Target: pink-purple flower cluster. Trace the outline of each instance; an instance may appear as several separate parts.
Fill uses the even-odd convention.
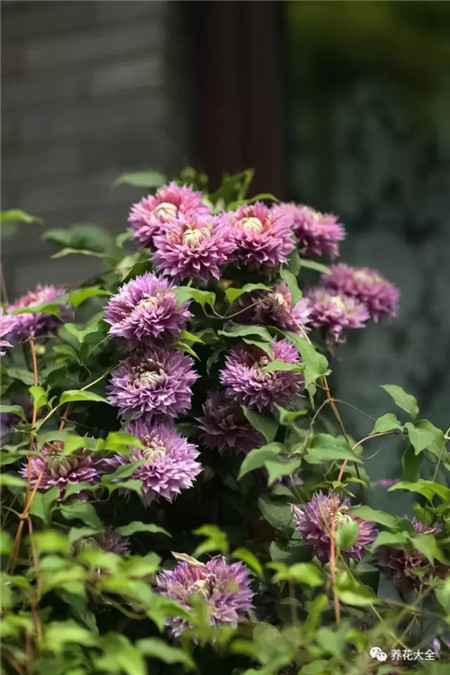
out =
[[[9,336],[18,326],[18,317],[14,315],[4,314],[2,308],[0,308],[0,348],[7,347],[12,347],[11,343],[6,339],[2,339]],[[4,351],[0,351],[0,357],[4,356],[7,353]]]
[[[271,370],[267,368],[272,361],[279,360],[285,364],[300,365],[298,350],[287,339],[273,341],[272,346],[273,358],[257,346],[251,345],[240,346],[233,349],[227,357],[225,367],[220,374],[221,383],[225,386],[226,396],[259,411],[275,409],[276,404],[292,407],[297,402],[304,386],[304,379],[301,373],[296,369],[288,370]]]
[[[301,506],[291,505],[292,514],[298,530],[303,536],[306,543],[312,546],[314,553],[321,562],[329,560],[331,538],[333,523],[336,532],[344,523],[352,520],[358,523],[359,529],[356,541],[349,547],[341,551],[342,555],[347,559],[359,560],[364,552],[364,548],[374,540],[377,534],[373,524],[349,513],[351,505],[349,498],[342,499],[336,492],[330,491],[327,495],[320,491],[313,496],[310,502]]]
[[[268,291],[263,290],[245,294],[239,304],[245,310],[240,316],[240,321],[244,323],[271,325],[298,333],[304,333],[307,329],[311,312],[311,308],[308,299],[302,298],[294,304],[291,293],[285,282],[281,282]]]
[[[310,314],[309,315],[309,321],[312,326],[319,328],[322,332],[326,340],[331,343],[342,341],[342,334],[345,328],[361,328],[365,326],[365,322],[370,318],[366,306],[349,296],[329,291],[325,288],[321,287],[317,287],[306,292],[306,298],[309,303]]]
[[[244,619],[245,615],[252,607],[252,602],[254,594],[250,587],[250,581],[247,569],[241,562],[229,564],[223,556],[217,556],[204,563],[195,561],[189,562],[183,561],[179,563],[173,571],[168,570],[157,575],[156,584],[156,592],[171,598],[187,609],[191,609],[192,597],[201,596],[206,604],[208,618],[212,626],[224,624],[235,626]],[[167,623],[173,635],[178,636],[191,626],[186,619],[176,616],[167,617]]]
[[[9,339],[13,341],[25,340],[30,337],[34,337],[46,335],[55,331],[69,315],[69,307],[66,305],[60,305],[60,311],[61,319],[56,315],[43,312],[23,313],[13,315],[16,319],[12,328],[8,334]],[[16,310],[30,308],[35,308],[55,303],[62,296],[66,293],[66,289],[48,285],[45,286],[38,284],[34,291],[30,291],[8,307],[8,313],[12,313]]]
[[[345,237],[345,231],[343,226],[338,221],[337,217],[332,214],[324,214],[304,205],[298,205],[291,203],[285,203],[274,207],[275,213],[283,214],[289,218],[290,225],[297,239],[300,253],[306,257],[315,257],[327,254],[333,257],[338,256],[339,250],[339,244]]]
[[[205,445],[209,448],[218,450],[222,453],[229,450],[247,452],[264,444],[264,437],[247,422],[240,405],[229,399],[222,390],[221,392],[210,392],[203,407],[203,415],[198,420]]]
[[[188,441],[177,432],[173,424],[159,423],[139,419],[132,421],[127,430],[142,442],[143,448],[133,447],[129,456],[118,453],[106,461],[112,469],[134,462],[139,462],[132,475],[133,478],[142,481],[142,501],[146,505],[161,498],[171,501],[183,490],[192,487],[194,480],[202,470],[202,466],[197,460],[199,453],[196,446]]]

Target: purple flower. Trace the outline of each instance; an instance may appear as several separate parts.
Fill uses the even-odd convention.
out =
[[[249,611],[252,607],[252,601],[254,594],[250,587],[250,581],[247,569],[241,562],[229,564],[223,556],[216,556],[204,564],[197,561],[189,562],[181,561],[173,571],[165,571],[157,575],[156,582],[156,592],[171,598],[187,609],[191,608],[191,597],[201,595],[206,603],[209,620],[212,625],[230,624],[235,627],[244,617],[244,613]],[[167,621],[173,635],[178,636],[191,625],[182,617],[170,616]]]
[[[79,553],[86,550],[94,550],[101,549],[107,552],[113,553],[117,555],[124,556],[130,552],[130,538],[118,535],[111,526],[107,526],[103,532],[89,537],[84,537],[76,542],[74,546],[75,553]]]
[[[129,426],[127,431],[137,437],[143,444],[145,448],[132,448],[130,456],[116,454],[105,462],[115,469],[121,465],[136,461],[144,462],[137,466],[131,477],[142,481],[142,501],[147,505],[162,498],[171,501],[183,490],[192,487],[195,478],[202,470],[202,466],[197,460],[199,453],[196,446],[188,441],[176,431],[175,426],[160,423],[152,425],[148,420],[135,420]]]
[[[220,278],[220,267],[226,262],[233,247],[229,234],[222,216],[196,216],[179,219],[169,228],[154,238],[155,250],[152,257],[158,271],[173,278],[177,284],[187,278],[198,279],[205,282],[213,278]]]
[[[75,484],[87,482],[93,485],[97,484],[101,477],[103,462],[97,454],[87,449],[80,449],[68,455],[62,455],[65,444],[61,441],[54,441],[50,444],[44,445],[41,450],[41,455],[35,455],[28,457],[31,465],[30,479],[31,486],[35,486],[39,479],[38,490],[44,492],[50,490],[54,485],[58,487],[60,494],[58,501],[64,500],[66,487],[70,484]],[[28,478],[29,468],[27,463],[20,470],[21,475],[26,479]],[[80,498],[85,498],[86,494],[81,491],[73,492]]]
[[[164,232],[167,228],[181,217],[207,216],[210,211],[208,206],[202,204],[202,194],[194,191],[188,186],[179,186],[173,182],[157,191],[155,196],[150,195],[133,205],[128,220],[134,232],[134,238],[139,240],[141,247],[151,247],[153,243],[153,237]]]
[[[31,336],[35,337],[54,332],[61,325],[62,321],[56,315],[37,312],[38,313],[27,313],[14,315],[17,320],[13,328],[9,334],[10,339],[14,341],[21,339],[25,339]],[[65,289],[49,285],[43,286],[39,284],[34,291],[30,291],[8,307],[8,312],[23,308],[35,307],[55,303],[56,300],[66,293]],[[65,318],[69,311],[68,306],[60,306],[61,317]]]
[[[0,308],[0,347],[10,347],[12,346],[7,340],[1,339],[8,335],[18,327],[18,317],[14,315],[4,314],[2,308]],[[4,356],[7,353],[4,351],[0,351],[0,357]]]
[[[420,587],[421,584],[426,584],[430,576],[440,576],[444,577],[448,575],[449,569],[447,566],[440,564],[432,565],[422,553],[411,545],[402,544],[402,548],[397,549],[389,546],[380,546],[377,550],[377,563],[387,577],[393,580],[404,593]],[[411,521],[416,534],[425,535],[431,535],[438,534],[442,529],[438,526],[428,526],[414,518]]]
[[[345,328],[360,328],[364,327],[364,322],[369,319],[369,314],[365,305],[361,303],[354,298],[320,287],[316,287],[307,291],[306,296],[310,306],[310,314],[309,321],[312,326],[320,328],[323,332],[326,339],[330,343],[342,341],[342,333]]]
[[[105,308],[105,321],[111,324],[109,334],[126,338],[131,345],[147,344],[151,345],[176,339],[180,332],[184,328],[186,321],[191,315],[186,304],[178,306],[176,296],[171,290],[171,286],[166,279],[159,279],[151,273],[147,273],[130,281],[121,287],[116,295],[111,298]]]
[[[350,267],[344,264],[331,266],[331,274],[322,276],[322,285],[328,289],[354,298],[365,305],[372,320],[377,322],[383,317],[393,317],[397,315],[399,292],[396,287],[381,276],[376,270],[360,267]]]
[[[227,398],[224,392],[210,392],[203,408],[203,416],[198,418],[199,424],[205,444],[209,448],[217,449],[222,453],[230,449],[246,452],[263,445],[265,441],[263,436],[248,423],[239,405]]]
[[[255,268],[264,267],[275,267],[287,261],[288,254],[296,247],[290,226],[290,220],[286,215],[269,208],[262,203],[258,202],[248,206],[240,206],[236,211],[227,213],[230,232],[235,247],[229,261]]]
[[[174,417],[188,410],[190,406],[191,396],[191,385],[197,380],[198,376],[192,368],[193,364],[193,359],[179,351],[174,351],[161,348],[156,348],[150,351],[137,351],[120,363],[117,369],[112,375],[109,387],[110,394],[109,399],[110,403],[119,407],[122,415],[167,415]]]
[[[261,411],[265,409],[273,409],[275,404],[284,405],[293,405],[303,389],[304,380],[300,372],[285,370],[279,370],[272,372],[267,372],[266,368],[271,361],[280,360],[288,364],[300,364],[298,351],[287,339],[272,342],[273,358],[269,357],[263,350],[256,346],[241,346],[233,349],[226,360],[226,366],[220,375],[220,380],[226,387],[226,394],[229,398]]]
[[[4,436],[13,431],[15,427],[21,418],[17,415],[13,413],[0,413],[0,439]],[[29,397],[27,394],[19,394],[10,398],[10,405],[17,405],[22,407],[26,421],[31,422],[33,406]],[[38,411],[38,418],[40,414]]]
[[[345,238],[345,231],[335,215],[331,214],[324,214],[304,205],[298,205],[291,203],[285,203],[273,207],[275,212],[284,214],[289,217],[291,226],[297,238],[300,252],[307,257],[314,257],[328,254],[333,257],[338,256],[339,250],[339,242]]]
[[[358,560],[362,557],[365,547],[375,539],[377,532],[374,527],[373,523],[363,520],[349,513],[351,506],[350,500],[345,497],[342,501],[338,494],[330,490],[327,495],[320,491],[313,496],[310,502],[300,507],[292,505],[292,514],[297,527],[307,544],[311,545],[316,556],[324,563],[329,560],[332,523],[334,518],[336,531],[345,523],[352,520],[357,522],[359,526],[359,532],[356,542],[341,552],[347,560],[352,559]]]
[[[247,311],[240,315],[240,321],[247,323],[254,323],[278,326],[283,329],[290,330],[294,332],[301,333],[306,330],[306,326],[311,312],[309,300],[303,298],[294,304],[292,300],[292,296],[286,284],[282,282],[269,291],[258,291],[244,295],[239,303],[243,308],[248,307]]]

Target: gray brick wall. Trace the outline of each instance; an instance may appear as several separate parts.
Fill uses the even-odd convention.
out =
[[[2,209],[20,208],[44,218],[46,227],[64,227],[76,222],[95,222],[114,231],[123,231],[129,206],[140,195],[134,188],[121,187],[111,190],[111,183],[121,172],[151,167],[165,170],[178,169],[193,159],[191,154],[194,113],[193,72],[185,10],[181,2],[126,1],[44,2],[2,2]],[[92,260],[68,259],[48,262],[49,248],[39,241],[38,226],[24,226],[13,236],[3,237],[2,258],[10,296],[23,292],[38,282],[74,281],[90,273],[95,264]]]

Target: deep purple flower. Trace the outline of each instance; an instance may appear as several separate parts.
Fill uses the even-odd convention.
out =
[[[61,325],[62,321],[56,315],[37,312],[39,313],[27,313],[14,315],[17,320],[13,328],[9,334],[9,338],[14,341],[42,335],[53,332]],[[66,293],[66,289],[56,287],[51,285],[43,286],[39,284],[34,291],[30,291],[8,307],[8,312],[23,308],[34,307],[55,303],[60,297]],[[68,315],[69,311],[68,306],[60,306],[60,312],[63,319]]]
[[[201,595],[206,602],[208,617],[212,625],[230,624],[235,627],[244,617],[244,613],[249,611],[252,607],[252,601],[254,594],[250,587],[250,580],[247,569],[240,561],[229,565],[223,556],[216,556],[204,564],[196,561],[191,563],[183,561],[179,563],[173,571],[165,571],[157,575],[156,584],[156,592],[162,595],[166,595],[176,601],[187,609],[191,608],[190,599],[196,595]],[[169,616],[167,622],[173,635],[178,636],[191,625],[184,619],[176,616]]]
[[[132,346],[142,344],[152,345],[175,340],[184,327],[187,319],[191,316],[186,304],[178,306],[176,296],[171,290],[171,284],[165,279],[159,279],[150,272],[137,277],[121,287],[116,295],[111,298],[105,308],[105,321],[111,324],[109,334],[126,338]]]
[[[178,186],[174,181],[168,185],[164,186],[157,191],[155,196],[150,195],[133,205],[128,220],[134,232],[134,238],[138,240],[142,247],[151,247],[153,243],[153,237],[164,232],[167,228],[181,217],[207,216],[210,211],[209,207],[202,203],[202,193],[193,191],[189,186]]]
[[[304,333],[307,329],[307,324],[311,312],[309,300],[304,297],[294,304],[292,300],[292,296],[286,284],[282,282],[269,291],[257,291],[242,295],[239,303],[243,310],[246,306],[248,309],[240,315],[240,320],[244,323],[252,323],[272,325],[288,330],[299,333]]]
[[[361,328],[365,326],[364,322],[369,319],[369,314],[365,305],[361,303],[354,298],[320,287],[316,287],[307,291],[306,297],[310,305],[310,314],[309,321],[312,326],[320,328],[323,332],[326,339],[330,343],[342,341],[342,334],[344,329],[349,328]]]
[[[319,491],[312,498],[310,502],[300,507],[292,505],[292,514],[297,527],[307,544],[311,545],[316,556],[324,563],[329,560],[332,525],[333,519],[335,520],[335,529],[338,530],[343,524],[352,520],[356,521],[359,526],[359,532],[356,542],[341,552],[346,559],[360,559],[364,552],[364,548],[374,540],[377,534],[373,523],[361,519],[349,513],[351,506],[350,500],[345,497],[342,501],[338,494],[330,490],[328,494]]]
[[[261,411],[265,409],[273,409],[275,404],[284,405],[294,405],[303,388],[304,382],[302,374],[296,371],[282,370],[267,373],[266,368],[272,360],[280,360],[288,364],[300,364],[298,351],[287,339],[272,342],[273,358],[267,355],[263,350],[256,346],[241,346],[233,349],[226,360],[226,366],[220,375],[221,383],[226,386],[226,395],[231,399]]]
[[[119,453],[105,461],[114,469],[121,465],[136,461],[144,462],[137,466],[132,474],[132,478],[142,481],[142,499],[145,505],[162,498],[171,501],[183,490],[192,487],[195,478],[202,470],[202,466],[197,460],[199,453],[196,446],[178,433],[174,426],[160,423],[153,424],[147,420],[135,420],[129,426],[127,431],[137,437],[145,447],[141,448],[132,448],[130,457]]]
[[[439,576],[443,577],[447,576],[450,570],[447,566],[437,563],[433,565],[429,562],[425,555],[411,545],[402,544],[402,548],[397,549],[389,546],[381,546],[376,550],[377,563],[387,577],[393,580],[403,592],[407,592],[415,588],[419,588],[421,584],[426,584],[430,576]],[[438,534],[442,529],[438,526],[428,526],[414,518],[411,521],[416,534],[431,535]]]
[[[262,203],[258,202],[252,205],[238,207],[237,211],[227,213],[229,227],[234,246],[235,247],[229,261],[254,268],[265,267],[275,267],[287,261],[287,256],[296,247],[290,224],[289,216],[269,208]]]
[[[361,267],[350,267],[344,264],[331,265],[331,274],[322,276],[322,285],[328,289],[354,298],[366,306],[371,319],[376,322],[385,317],[393,317],[397,315],[399,292],[396,287],[381,276],[377,270]]]
[[[2,308],[0,308],[0,347],[10,347],[12,346],[7,340],[1,339],[7,336],[12,332],[18,327],[18,317],[14,315],[4,314]],[[0,351],[0,357],[4,356],[6,352],[4,351]]]
[[[306,257],[314,257],[328,254],[333,257],[338,256],[339,250],[339,242],[345,238],[345,231],[343,225],[339,223],[337,217],[332,214],[324,214],[304,205],[297,205],[293,203],[285,203],[273,207],[275,212],[289,216],[291,227],[297,237],[299,250]]]
[[[198,419],[205,445],[209,448],[217,449],[222,453],[230,449],[246,452],[265,444],[264,437],[249,424],[244,415],[240,406],[230,399],[222,392],[210,392],[203,407],[203,415]]]
[[[30,479],[31,485],[35,486],[42,472],[42,477],[39,482],[38,490],[44,492],[49,490],[56,485],[61,493],[57,501],[64,501],[66,488],[70,484],[75,484],[87,482],[93,485],[97,484],[100,480],[103,464],[102,460],[96,453],[86,449],[80,449],[68,455],[62,455],[65,444],[61,441],[54,441],[43,446],[40,455],[30,455],[31,468]],[[19,470],[22,476],[27,480],[29,470],[28,463]],[[81,491],[71,493],[80,498],[86,497]]]
[[[161,348],[156,348],[150,351],[137,351],[120,363],[117,369],[112,375],[109,387],[109,401],[120,408],[122,415],[168,415],[174,417],[188,410],[190,406],[191,396],[191,385],[197,380],[198,376],[192,368],[194,360],[180,351],[174,351]]]
[[[130,552],[130,541],[129,537],[121,536],[117,534],[112,526],[107,526],[103,532],[101,533],[80,539],[75,543],[74,548],[75,552],[79,553],[86,550],[94,550],[101,549],[107,552],[113,553],[117,555],[124,556]]]
[[[183,279],[194,278],[205,282],[213,278],[220,278],[220,267],[226,263],[233,246],[223,216],[213,216],[198,216],[179,219],[168,229],[154,237],[155,251],[152,257],[158,271],[173,278],[179,284]]]

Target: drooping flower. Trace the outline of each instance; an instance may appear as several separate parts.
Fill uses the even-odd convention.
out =
[[[119,407],[122,415],[144,415],[148,416],[159,415],[167,415],[174,417],[188,410],[190,406],[191,396],[191,385],[197,380],[198,376],[193,369],[193,359],[180,351],[174,351],[161,348],[156,348],[150,351],[137,351],[120,363],[117,369],[112,375],[109,387],[109,399],[110,403]]]
[[[191,487],[196,477],[202,470],[202,466],[197,460],[199,453],[196,446],[178,433],[173,425],[159,423],[153,424],[147,420],[135,420],[128,426],[127,431],[137,437],[142,443],[144,448],[132,448],[129,456],[118,453],[105,461],[113,468],[136,461],[142,461],[133,472],[132,478],[142,481],[142,501],[146,505],[161,498],[171,501],[182,491]]]
[[[153,246],[153,237],[164,232],[170,225],[181,217],[207,216],[210,211],[209,207],[202,203],[202,194],[185,185],[179,187],[174,181],[162,187],[157,191],[155,196],[150,195],[133,205],[128,220],[134,232],[134,238],[138,240],[141,246],[145,248]]]
[[[111,326],[109,334],[126,338],[132,346],[143,344],[153,345],[175,340],[185,325],[187,319],[191,316],[186,303],[178,306],[176,297],[172,290],[169,282],[150,273],[137,277],[121,287],[116,295],[111,298],[105,308],[104,318]]]
[[[231,449],[246,452],[263,445],[265,441],[263,436],[248,423],[240,406],[225,396],[225,392],[210,392],[203,407],[203,415],[198,418],[199,424],[205,444],[208,448],[217,449],[222,453]]]
[[[350,267],[344,264],[331,265],[331,274],[322,276],[322,285],[328,289],[354,298],[366,306],[371,319],[376,322],[385,317],[393,317],[397,315],[399,292],[396,287],[381,276],[377,270],[361,267]]]
[[[67,486],[73,484],[79,484],[85,482],[95,485],[99,482],[102,473],[103,462],[97,454],[87,449],[80,449],[68,455],[62,455],[64,448],[64,441],[54,441],[43,446],[39,455],[31,455],[29,459],[31,467],[30,478],[31,485],[35,486],[39,480],[38,490],[44,492],[49,490],[56,485],[60,491],[59,501],[64,500]],[[22,477],[28,478],[29,467],[27,463],[20,470]],[[85,498],[87,494],[81,490],[71,492],[79,498]]]
[[[9,334],[9,338],[13,341],[21,339],[25,339],[31,336],[35,337],[47,334],[55,331],[61,325],[62,321],[57,315],[45,313],[38,312],[34,313],[27,313],[14,315],[17,320],[13,328]],[[36,307],[54,303],[59,298],[67,292],[64,288],[57,287],[50,285],[43,286],[39,284],[34,291],[30,291],[21,297],[14,303],[8,307],[8,313],[18,309]],[[63,320],[68,314],[69,310],[68,306],[60,306],[60,313]]]
[[[228,624],[235,626],[244,619],[244,614],[252,608],[252,601],[254,594],[250,587],[250,580],[247,569],[240,561],[229,565],[223,556],[216,556],[204,564],[197,561],[189,562],[183,561],[179,563],[173,571],[165,571],[157,575],[156,582],[156,592],[162,595],[166,595],[179,603],[187,609],[191,607],[191,597],[201,595],[205,600],[207,612],[211,625],[218,626],[222,624]],[[189,627],[189,623],[185,619],[175,616],[166,618],[173,636],[178,636]]]
[[[335,523],[335,532],[345,523],[352,520],[357,522],[359,526],[359,532],[356,541],[351,546],[340,551],[347,560],[352,559],[357,560],[361,558],[365,547],[373,541],[377,534],[373,523],[364,520],[349,513],[351,506],[349,498],[341,499],[337,493],[330,490],[327,495],[320,491],[315,494],[310,502],[300,507],[292,505],[291,510],[295,522],[306,543],[312,546],[315,555],[323,562],[329,561],[330,545],[333,519]]]
[[[103,532],[101,533],[79,539],[74,545],[75,552],[79,553],[86,550],[94,550],[101,549],[108,552],[123,556],[127,555],[130,550],[130,538],[118,535],[112,526],[107,526]]]
[[[376,552],[377,563],[384,573],[397,584],[402,591],[406,592],[418,587],[422,584],[426,584],[430,576],[446,576],[450,573],[450,568],[440,563],[431,564],[424,554],[422,553],[411,544],[402,544],[402,548],[397,549],[389,546],[379,546]],[[431,535],[438,534],[442,529],[438,526],[430,526],[426,525],[415,518],[410,521],[414,528],[416,534],[421,535]]]
[[[165,275],[172,277],[176,283],[180,283],[183,279],[194,278],[205,282],[213,278],[220,278],[220,267],[226,263],[233,246],[223,216],[213,216],[195,216],[180,218],[168,229],[154,237],[155,251],[151,257],[158,271]]]
[[[281,282],[269,291],[257,291],[242,295],[239,305],[244,309],[249,308],[240,315],[240,321],[244,323],[251,323],[272,325],[299,333],[306,331],[309,317],[311,312],[310,304],[307,298],[302,298],[293,304],[291,292],[285,283]]]
[[[321,287],[317,287],[307,291],[305,298],[309,301],[310,311],[309,321],[312,326],[320,328],[323,332],[326,339],[329,343],[342,341],[342,334],[345,328],[361,328],[365,326],[364,322],[369,319],[369,314],[365,305],[361,303],[354,298]]]
[[[265,267],[275,267],[287,261],[287,256],[296,247],[290,224],[289,216],[269,208],[259,201],[252,205],[238,207],[236,211],[227,213],[229,228],[234,245],[234,249],[229,261],[254,268]]]
[[[293,203],[284,203],[274,207],[274,211],[289,216],[291,227],[295,234],[298,241],[298,246],[301,253],[306,257],[315,257],[327,254],[333,257],[339,256],[339,242],[345,238],[345,231],[343,226],[334,214],[324,214],[304,205],[297,205]]]
[[[14,315],[4,314],[2,308],[0,308],[0,347],[11,347],[12,345],[8,341],[2,338],[8,335],[15,330],[18,324],[18,317]],[[0,351],[0,357],[4,356],[7,353],[4,351]]]
[[[241,346],[233,349],[227,358],[225,368],[221,371],[220,380],[226,388],[226,394],[229,398],[261,411],[265,409],[273,409],[275,404],[292,406],[303,390],[304,380],[302,374],[293,370],[278,370],[271,372],[267,372],[266,368],[271,361],[280,360],[288,364],[300,364],[298,351],[287,339],[272,342],[273,359],[257,346],[250,345]]]

